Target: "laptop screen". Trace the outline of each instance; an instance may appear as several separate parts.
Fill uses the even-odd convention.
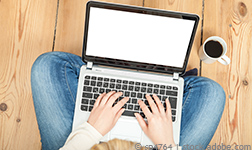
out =
[[[176,68],[183,68],[188,49],[196,21],[192,19],[183,19],[183,16],[178,14],[169,16],[155,15],[152,13],[140,13],[132,11],[126,11],[113,9],[109,9],[101,7],[90,7],[89,12],[89,17],[85,51],[85,55],[98,58],[107,58],[111,60],[119,60],[147,64],[151,64],[159,66],[168,66]]]

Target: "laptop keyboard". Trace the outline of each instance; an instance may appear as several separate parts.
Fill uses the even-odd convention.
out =
[[[149,104],[145,96],[146,93],[151,94],[149,95],[155,94],[159,97],[166,111],[166,106],[165,99],[168,98],[170,102],[171,106],[172,116],[173,123],[176,119],[177,98],[178,94],[178,87],[174,86],[141,82],[130,80],[126,80],[93,76],[86,75],[84,82],[82,98],[81,107],[80,109],[83,111],[87,111],[91,112],[94,104],[99,95],[105,92],[107,93],[111,91],[121,92],[124,94],[116,100],[113,106],[119,101],[125,97],[129,97],[128,102],[122,107],[126,109],[122,115],[127,116],[135,117],[134,114],[136,112],[140,113],[141,116],[146,119],[146,118],[139,105],[137,102],[139,99],[143,100],[150,110],[151,111]]]

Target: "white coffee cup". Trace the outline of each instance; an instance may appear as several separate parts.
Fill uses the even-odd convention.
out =
[[[221,63],[225,65],[228,65],[230,63],[230,59],[225,55],[227,51],[227,45],[225,41],[221,38],[217,36],[212,36],[208,38],[200,48],[199,51],[199,58],[204,62],[208,64],[214,63],[217,60]]]

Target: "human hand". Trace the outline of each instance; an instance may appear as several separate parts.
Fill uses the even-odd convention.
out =
[[[97,99],[92,110],[88,120],[87,122],[91,125],[99,132],[104,136],[107,133],[112,129],[124,111],[125,109],[121,107],[130,99],[127,97],[126,97],[121,100],[115,105],[112,108],[112,106],[116,99],[118,99],[122,94],[122,92],[118,92],[112,91],[106,94],[106,93],[101,94]]]
[[[150,138],[155,145],[158,144],[166,144],[166,146],[170,146],[171,145],[172,147],[176,146],[173,137],[173,130],[172,125],[171,110],[170,103],[167,98],[165,101],[167,110],[166,109],[166,113],[163,106],[161,102],[158,97],[154,94],[153,97],[156,103],[156,105],[153,100],[149,94],[146,94],[146,98],[148,101],[151,108],[152,112],[150,111],[143,101],[139,100],[138,101],[139,104],[143,112],[147,118],[148,124],[147,124],[139,113],[135,113],[136,118],[145,134]]]

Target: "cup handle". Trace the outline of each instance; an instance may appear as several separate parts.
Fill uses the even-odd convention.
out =
[[[219,59],[218,60],[219,62],[225,65],[231,64],[230,63],[230,59],[225,55],[223,56]]]

